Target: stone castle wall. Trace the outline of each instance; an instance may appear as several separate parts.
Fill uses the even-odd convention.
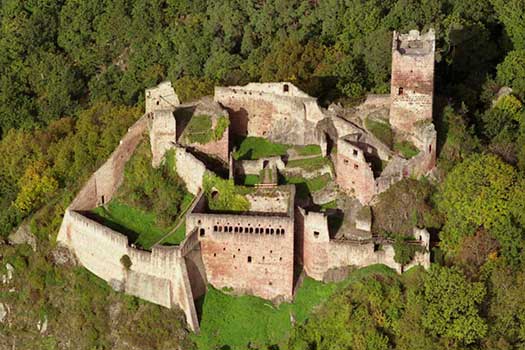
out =
[[[416,29],[407,34],[393,33],[392,61],[391,96],[390,121],[391,125],[397,130],[409,134],[414,133],[414,129],[417,122],[426,120],[431,121],[432,117],[434,82],[435,33],[431,30],[425,34],[420,34]]]
[[[429,233],[425,230],[415,230],[414,235],[427,250],[424,254],[418,252],[411,263],[403,267],[394,260],[395,253],[392,245],[388,244],[382,245],[380,250],[372,241],[366,241],[330,240],[327,219],[323,213],[309,212],[298,209],[296,223],[304,222],[303,227],[297,227],[302,242],[300,259],[308,276],[321,281],[329,270],[350,266],[362,267],[374,264],[383,264],[400,272],[420,264],[427,269],[430,264],[429,241]]]
[[[198,159],[184,148],[179,146],[174,145],[173,148],[175,148],[175,153],[176,171],[179,177],[183,180],[186,185],[187,190],[194,195],[197,195],[202,187],[203,177],[206,171],[206,166]]]
[[[126,162],[130,159],[147,128],[150,115],[145,114],[130,128],[108,160],[93,174],[66,210],[57,238],[58,242],[74,252],[81,264],[87,269],[106,281],[116,289],[169,308],[178,306],[185,312],[188,324],[195,332],[199,329],[186,262],[178,247],[153,247],[151,252],[139,250],[129,246],[127,237],[81,214],[81,212],[90,210],[101,204],[109,202],[122,182]],[[126,270],[120,260],[124,255],[128,255],[132,263],[131,269]]]
[[[151,252],[139,250],[129,246],[127,237],[84,216],[68,208],[65,215],[57,240],[72,250],[81,264],[87,269],[109,283],[113,288],[169,308],[178,306],[184,311],[189,325],[195,332],[199,329],[185,258],[181,255],[178,247],[153,247]],[[129,270],[124,267],[120,260],[125,254],[129,257],[132,264]]]
[[[214,99],[228,109],[231,118],[232,132],[238,135],[246,135],[264,137],[274,142],[302,145],[319,143],[315,131],[316,125],[324,116],[315,99],[306,95],[289,83],[279,83],[277,84],[249,84],[243,87],[239,86],[233,87],[216,87]],[[288,86],[288,92],[284,92],[286,86]]]
[[[171,83],[172,82],[166,81],[161,83],[157,86],[153,88],[146,89],[145,94],[145,110],[146,114],[150,113],[157,110],[169,110],[173,111],[176,107],[180,105],[180,101],[178,97],[175,93]]]
[[[271,216],[198,213],[189,213],[186,219],[187,230],[198,229],[201,251],[208,281],[216,288],[233,288],[235,292],[255,295],[266,299],[291,300],[293,295],[294,239],[294,224],[293,217],[283,216]]]
[[[176,140],[176,122],[172,110],[156,110],[149,114],[149,132],[152,157],[152,167],[158,167],[162,161],[167,151],[171,149]]]
[[[363,151],[359,148],[342,139],[338,140],[338,151],[336,160],[337,184],[347,193],[355,195],[362,204],[368,204],[376,192],[375,191],[375,184],[374,175],[370,165],[366,160],[364,156]]]
[[[115,150],[108,159],[90,178],[80,191],[69,207],[75,210],[88,210],[93,208],[100,204],[108,203],[113,196],[123,180],[123,173],[125,165],[134,152],[147,128],[148,122],[148,115],[144,115],[129,128],[127,134],[124,136]]]

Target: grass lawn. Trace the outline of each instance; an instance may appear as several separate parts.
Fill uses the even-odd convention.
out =
[[[419,153],[419,149],[416,148],[411,142],[407,141],[403,141],[399,142],[394,143],[394,150],[398,152],[404,157],[408,159],[409,159],[415,156]]]
[[[100,218],[103,224],[129,237],[129,244],[133,243],[145,249],[150,249],[152,245],[158,241],[162,236],[169,232],[170,228],[160,227],[156,225],[156,218],[154,214],[145,212],[114,200],[105,207],[97,207],[91,211]]]
[[[185,238],[186,230],[185,219],[181,224],[177,229],[177,230],[165,238],[159,243],[162,245],[169,245],[167,246],[173,245],[177,245],[181,243],[184,239]]]
[[[294,149],[297,153],[298,155],[302,156],[321,155],[321,147],[318,145],[307,145],[305,146],[295,146]]]
[[[332,201],[327,203],[325,203],[320,206],[320,210],[323,212],[327,210],[328,209],[337,209],[337,201],[335,200]]]
[[[286,155],[286,152],[289,147],[288,145],[273,143],[264,138],[256,137],[246,137],[241,141],[233,155],[236,160],[253,160],[262,158],[266,157]]]
[[[243,177],[243,185],[248,186],[253,186],[259,183],[260,183],[260,179],[258,175],[257,175],[250,174]]]
[[[382,122],[368,118],[365,121],[365,127],[378,139],[382,142],[389,147],[392,147],[393,143],[393,132],[389,123],[387,122]]]
[[[309,180],[299,176],[287,177],[283,179],[284,184],[294,184],[296,187],[296,194],[298,198],[307,198],[311,193],[316,192],[323,189],[331,180],[331,176],[328,174],[324,174]]]
[[[303,159],[294,160],[290,160],[287,164],[287,167],[293,168],[294,167],[298,167],[303,169],[307,171],[313,171],[321,168],[325,166],[325,165],[329,165],[330,163],[329,159],[321,156],[320,157]]]
[[[337,283],[322,283],[306,277],[302,286],[297,290],[294,303],[282,303],[277,307],[267,300],[251,296],[231,296],[211,287],[210,286],[202,301],[201,333],[193,336],[200,350],[217,349],[245,350],[249,348],[248,344],[260,349],[272,345],[281,345],[286,342],[292,329],[291,315],[297,324],[305,321],[316,306],[322,303],[339,290],[353,282],[374,274],[397,275],[394,271],[383,265],[374,265],[354,271],[344,281]]]

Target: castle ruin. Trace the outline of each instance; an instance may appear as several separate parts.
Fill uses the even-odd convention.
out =
[[[194,300],[205,293],[208,283],[217,288],[230,288],[236,293],[254,295],[277,302],[292,300],[297,286],[296,266],[302,266],[307,276],[321,281],[330,273],[349,266],[364,266],[381,263],[401,272],[415,265],[430,266],[429,235],[425,229],[414,228],[413,237],[408,243],[421,248],[410,263],[404,266],[396,262],[393,241],[372,232],[372,216],[369,204],[394,183],[406,177],[426,175],[436,166],[436,133],[432,120],[435,35],[431,29],[426,35],[414,30],[405,35],[394,32],[392,51],[392,78],[390,95],[369,95],[361,105],[349,109],[336,105],[321,109],[314,97],[309,96],[290,83],[251,83],[245,86],[217,87],[213,97],[182,105],[170,83],[166,82],[146,90],[144,115],[130,128],[108,160],[94,173],[66,210],[57,240],[72,250],[82,265],[109,283],[113,288],[169,308],[178,307],[184,311],[189,327],[197,333],[199,326]],[[177,246],[154,245],[150,252],[129,245],[128,237],[94,220],[89,214],[90,209],[109,203],[123,180],[124,167],[145,135],[149,137],[153,167],[159,167],[168,151],[174,150],[175,170],[195,199],[185,214],[186,238]],[[220,194],[217,188],[205,188],[206,177],[210,174],[237,183],[246,176],[258,177],[258,183],[242,193],[246,207],[242,210],[215,209],[212,202]],[[289,147],[286,154],[253,159],[236,156],[233,139],[240,137],[260,137]],[[300,178],[323,185],[313,186],[309,195],[292,182],[282,183],[283,179]],[[375,131],[380,127],[392,134],[392,140],[386,140]],[[319,148],[319,154],[304,154],[304,147]],[[131,264],[125,266],[121,260],[127,256]],[[332,224],[334,215],[338,215],[339,225]],[[205,128],[198,129],[197,118]]]

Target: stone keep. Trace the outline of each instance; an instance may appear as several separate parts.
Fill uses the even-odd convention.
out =
[[[432,121],[433,94],[434,78],[435,34],[432,29],[423,35],[416,30],[412,30],[407,34],[401,34],[394,31],[393,37],[392,58],[391,97],[390,120],[391,125],[398,131],[409,134],[413,134],[419,121]]]

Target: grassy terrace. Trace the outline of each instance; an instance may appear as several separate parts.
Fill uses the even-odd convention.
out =
[[[304,146],[295,146],[293,147],[299,156],[306,156],[321,155],[321,149],[319,145],[308,145]]]
[[[238,140],[237,145],[238,143],[236,152],[234,152],[233,157],[238,160],[253,160],[268,157],[277,156],[281,156],[286,155],[287,151],[290,146],[282,144],[273,143],[264,138],[256,137],[247,137],[242,139]]]
[[[200,350],[217,349],[245,350],[250,348],[265,349],[273,345],[277,345],[284,349],[285,342],[292,329],[291,316],[298,323],[304,322],[317,305],[322,303],[349,284],[375,274],[388,275],[395,275],[394,271],[383,265],[375,265],[354,271],[343,281],[338,283],[322,283],[306,277],[303,283],[296,293],[294,303],[283,303],[276,307],[271,302],[252,296],[245,296],[237,297],[229,295],[222,291],[209,287],[207,294],[200,300],[201,322],[201,334],[193,336]]]
[[[398,152],[404,157],[408,159],[409,159],[419,154],[419,149],[416,148],[411,142],[407,141],[402,141],[400,142],[396,142],[394,145],[394,150]]]
[[[306,171],[314,171],[322,168],[326,165],[330,165],[330,160],[327,158],[320,156],[319,157],[302,159],[292,160],[287,163],[287,167],[293,168],[297,167],[301,168]]]
[[[286,155],[288,150],[292,149],[300,156],[313,156],[317,155],[321,156],[321,149],[319,145],[294,146],[285,144],[275,143],[264,138],[251,136],[249,137],[241,138],[236,140],[236,145],[237,149],[232,156],[237,160],[254,160],[262,158],[277,156],[282,156]]]
[[[212,129],[212,117],[208,115],[194,115],[190,120],[187,126],[184,131],[183,136],[188,142],[192,143],[196,143],[205,144],[212,141],[216,141],[222,138],[225,131],[229,124],[229,119],[226,117],[218,117],[216,127]]]
[[[127,236],[130,244],[132,243],[145,249],[148,249],[170,231],[170,227],[158,227],[157,220],[154,214],[143,211],[114,200],[109,203],[106,207],[97,207],[92,211],[103,224]]]
[[[393,141],[394,135],[390,125],[387,121],[383,122],[367,118],[365,121],[365,126],[367,130],[371,132],[374,136],[387,146],[391,148],[393,145]]]
[[[184,182],[177,175],[175,169],[175,157],[173,151],[168,152],[161,166],[157,168],[151,168],[151,151],[147,138],[139,145],[131,158],[126,165],[124,172],[124,180],[112,201],[105,206],[95,208],[92,213],[98,221],[115,230],[128,236],[129,243],[134,244],[143,249],[150,249],[153,245],[162,240],[162,244],[178,244],[183,240],[185,235],[184,215],[195,197],[186,190]]]
[[[285,177],[283,181],[286,184],[294,184],[296,187],[296,195],[300,198],[305,198],[309,197],[311,193],[319,191],[326,187],[329,181],[331,181],[331,176],[328,174],[323,174],[323,175],[316,177],[312,179],[306,179],[302,177],[295,176],[291,177]]]

